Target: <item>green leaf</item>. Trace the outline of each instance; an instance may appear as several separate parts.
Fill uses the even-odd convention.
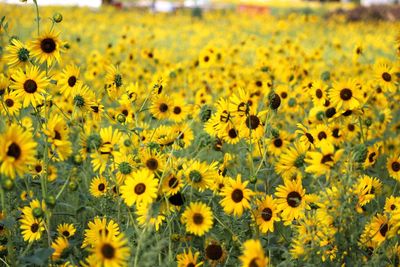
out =
[[[52,248],[40,248],[35,250],[33,255],[27,256],[22,258],[22,263],[28,265],[32,265],[45,266],[48,261],[49,257],[52,255],[55,250]]]

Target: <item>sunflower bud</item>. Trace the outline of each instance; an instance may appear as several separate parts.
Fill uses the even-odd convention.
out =
[[[13,180],[12,180],[8,178],[3,178],[1,182],[2,182],[2,188],[6,191],[11,191],[13,189],[14,185],[14,184]]]
[[[125,123],[126,121],[126,116],[123,114],[118,114],[117,117],[117,121],[120,123]]]
[[[321,74],[321,78],[323,81],[327,81],[330,80],[330,72],[328,71],[326,71]]]
[[[372,121],[371,118],[369,118],[364,121],[364,122],[367,127],[370,127],[372,125]]]
[[[78,154],[76,154],[75,156],[74,154],[73,160],[75,164],[80,165],[82,162],[82,156]]]
[[[59,13],[58,12],[53,15],[53,20],[55,23],[59,23],[63,20],[63,16]]]
[[[32,213],[35,218],[39,218],[43,216],[43,210],[39,207],[37,207],[33,209],[32,212]]]
[[[68,185],[69,189],[72,191],[76,191],[78,186],[76,182],[74,181],[70,181]]]
[[[203,106],[201,109],[200,114],[200,118],[202,122],[207,122],[210,118],[212,113],[211,109],[207,106]]]
[[[55,206],[56,202],[56,198],[54,196],[50,195],[48,196],[47,196],[45,201],[48,207],[49,206],[51,208],[53,208]]]
[[[354,147],[354,160],[359,163],[360,163],[364,162],[366,158],[368,153],[368,149],[366,145],[362,144],[359,144]]]
[[[250,183],[255,184],[257,181],[257,177],[254,175],[252,175],[252,177],[251,175],[249,179]]]

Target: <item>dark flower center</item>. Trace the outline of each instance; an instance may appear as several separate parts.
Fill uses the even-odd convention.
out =
[[[36,233],[39,229],[39,225],[37,223],[33,223],[30,228],[32,233]]]
[[[384,238],[389,228],[387,223],[385,223],[385,224],[381,226],[380,231],[380,233]]]
[[[249,264],[249,267],[260,267],[257,263],[258,258],[254,258],[254,260],[253,258]]]
[[[104,258],[109,259],[113,259],[115,255],[115,248],[111,245],[107,243],[103,245],[101,249],[101,252],[104,257]]]
[[[168,182],[169,187],[172,188],[176,188],[178,185],[178,179],[176,177],[172,177]]]
[[[232,192],[231,196],[232,200],[236,203],[237,203],[241,202],[244,196],[243,195],[243,191],[240,189],[236,189]]]
[[[116,74],[114,78],[114,80],[116,87],[121,87],[123,83],[122,82],[122,76],[120,74]]]
[[[307,133],[305,134],[309,142],[313,144],[314,143],[314,139],[312,135],[309,133]]]
[[[38,173],[40,173],[42,170],[42,166],[40,165],[36,165],[35,167],[35,171]]]
[[[270,221],[272,217],[272,210],[269,208],[264,208],[262,211],[261,216],[264,221]]]
[[[11,99],[7,99],[6,98],[5,103],[7,107],[12,107],[14,105],[14,101]]]
[[[67,237],[71,236],[70,235],[69,231],[66,230],[62,232],[63,236]]]
[[[273,143],[274,143],[274,146],[279,148],[280,147],[283,145],[282,139],[280,138],[276,138]]]
[[[229,130],[228,133],[229,137],[232,138],[236,138],[238,136],[237,131],[237,130],[233,128]]]
[[[21,155],[21,149],[19,145],[13,142],[8,148],[7,152],[7,156],[14,157],[12,158],[18,159]]]
[[[258,117],[254,115],[251,115],[246,118],[246,126],[250,129],[254,130],[255,129],[260,125],[260,121]]]
[[[325,113],[327,117],[327,118],[331,118],[336,114],[336,110],[335,107],[331,107],[327,109]]]
[[[279,95],[275,93],[270,97],[270,100],[269,105],[272,110],[274,110],[278,109],[281,103],[281,99]]]
[[[176,106],[175,108],[174,106],[173,113],[178,115],[178,114],[182,113],[180,112],[182,111],[180,107]]]
[[[368,157],[369,162],[372,163],[373,162],[376,155],[376,152],[372,152]]]
[[[100,183],[98,186],[98,190],[101,192],[103,192],[105,189],[105,184],[104,183]]]
[[[168,199],[171,204],[175,206],[181,206],[183,205],[185,200],[183,196],[179,191],[177,194],[173,195]]]
[[[61,134],[56,130],[54,130],[55,134],[55,135],[54,139],[59,140],[61,140]]]
[[[49,54],[50,53],[54,52],[56,49],[56,45],[55,41],[51,38],[46,38],[41,41],[41,50],[44,52]]]
[[[289,206],[294,208],[299,206],[301,203],[302,198],[300,194],[298,192],[294,191],[292,192],[290,192],[287,197],[287,202]]]
[[[203,223],[204,219],[203,215],[199,213],[195,213],[193,216],[193,222],[197,225],[201,225]]]
[[[23,86],[25,91],[28,93],[35,93],[37,90],[37,84],[34,80],[30,79],[29,79],[25,81]]]
[[[325,132],[320,132],[318,135],[318,139],[320,140],[328,138],[327,137],[327,136]]]
[[[322,89],[318,89],[317,88],[316,93],[317,98],[322,98],[323,94],[321,90]]]
[[[341,99],[345,101],[349,100],[350,98],[351,100],[352,95],[352,91],[350,89],[346,88],[345,88],[341,90],[340,95]]]
[[[168,105],[164,103],[161,103],[159,107],[159,110],[162,112],[166,112],[168,109]]]
[[[398,172],[400,169],[400,163],[396,161],[397,162],[393,162],[391,165],[392,169],[394,172]]]
[[[76,77],[75,76],[71,76],[70,78],[69,76],[68,83],[68,84],[70,87],[74,87],[77,81]]]
[[[151,158],[146,161],[146,165],[149,169],[154,171],[155,170],[158,168],[158,161],[156,160],[157,159]]]
[[[333,155],[331,154],[327,154],[329,155],[324,155],[321,160],[321,163],[324,164],[324,163],[333,161],[332,157]]]
[[[392,75],[386,72],[385,71],[382,75],[382,79],[387,82],[390,82],[392,78],[391,76]]]
[[[140,183],[136,185],[134,189],[134,192],[138,195],[140,195],[144,193],[146,189],[146,188],[145,184],[141,183]]]
[[[206,247],[206,255],[208,259],[215,260],[215,261],[220,259],[222,257],[223,253],[222,247],[220,245],[216,244],[211,244]]]

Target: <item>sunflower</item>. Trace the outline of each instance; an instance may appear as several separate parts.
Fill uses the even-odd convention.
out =
[[[44,126],[44,131],[43,129],[44,134],[48,137],[47,140],[51,145],[52,151],[56,158],[62,161],[69,157],[72,153],[72,143],[68,140],[68,136],[69,132],[67,124],[61,116],[57,114],[52,114]]]
[[[60,236],[67,238],[69,238],[75,235],[76,229],[73,224],[62,223],[64,224],[59,224],[57,227],[57,231]]]
[[[387,198],[386,199],[384,209],[385,212],[389,214],[393,214],[395,211],[398,212],[398,208],[400,208],[400,198],[398,197],[391,196]]]
[[[49,66],[56,62],[60,63],[61,59],[60,52],[62,52],[64,43],[59,39],[59,33],[53,29],[46,32],[41,35],[35,40],[31,42],[29,46],[32,56],[37,58],[40,64],[45,63]]]
[[[303,189],[302,185],[300,180],[294,181],[286,180],[284,185],[279,185],[275,193],[277,197],[276,201],[278,210],[282,212],[281,216],[285,223],[285,224],[289,224],[295,219],[300,218],[304,216],[304,210],[310,208],[306,201],[305,189]]]
[[[174,95],[172,103],[171,108],[170,118],[175,122],[180,122],[184,121],[189,114],[190,111],[190,107],[187,105],[182,97],[178,95]]]
[[[333,83],[333,88],[329,92],[329,98],[333,105],[337,107],[337,109],[341,109],[345,110],[349,109],[352,110],[360,107],[362,103],[361,104],[361,99],[362,95],[360,89],[358,89],[355,81],[349,80],[348,81],[336,82]]]
[[[180,172],[177,173],[173,172],[164,177],[164,178],[162,182],[162,191],[168,196],[173,195],[179,192],[181,188],[182,188],[184,184],[182,180],[182,173]]]
[[[82,82],[76,86],[75,90],[71,93],[72,104],[74,108],[75,113],[73,113],[74,116],[82,114],[76,111],[81,111],[83,115],[85,112],[89,111],[90,106],[92,105],[95,100],[95,95],[93,91],[86,85],[85,86]]]
[[[388,158],[386,166],[390,176],[391,177],[399,181],[400,181],[400,156],[396,156]]]
[[[74,91],[82,85],[82,80],[79,78],[80,74],[80,70],[78,66],[72,64],[67,66],[63,69],[63,70],[59,75],[57,83],[58,88],[59,88],[61,93],[64,97],[68,97],[71,96]]]
[[[327,99],[327,86],[322,83],[321,81],[317,81],[312,83],[312,87],[310,91],[309,92],[311,95],[314,106],[320,106],[324,105]]]
[[[306,153],[305,161],[308,165],[305,170],[306,172],[314,174],[318,176],[325,175],[329,178],[330,171],[333,167],[335,163],[339,160],[345,149],[340,149],[335,151],[334,145],[325,140],[323,140],[325,141],[320,143],[320,151],[310,151]]]
[[[214,177],[217,177],[216,162],[209,164],[195,160],[191,160],[183,164],[183,173],[186,179],[187,183],[193,187],[201,192],[208,188],[212,185]]]
[[[314,147],[315,139],[311,131],[308,130],[303,124],[299,123],[298,122],[297,127],[298,128],[295,132],[299,137],[299,142],[303,143],[305,147],[310,148],[310,147],[313,148]]]
[[[212,228],[213,222],[213,214],[210,207],[205,204],[201,202],[193,202],[189,204],[189,205],[183,213],[181,218],[181,222],[186,225],[186,231],[193,234],[198,236],[202,236]]]
[[[390,234],[391,230],[391,224],[387,216],[380,214],[376,214],[378,215],[374,216],[370,224],[370,235],[372,239],[372,241],[376,242],[380,244],[392,234]]]
[[[296,141],[298,142],[294,142],[292,146],[288,146],[281,154],[278,161],[275,166],[275,171],[279,174],[285,179],[290,179],[298,173],[300,169],[304,166],[305,161],[304,161],[306,153],[308,148],[304,142]]]
[[[68,248],[69,248],[69,244],[68,239],[67,239],[62,236],[58,236],[55,241],[52,242],[51,246],[54,250],[54,251],[52,255],[52,260],[58,260],[65,256],[65,253]]]
[[[141,161],[143,164],[145,168],[152,172],[163,172],[164,169],[166,164],[166,157],[160,152],[155,151],[157,150],[151,149],[143,149],[140,154]]]
[[[226,125],[226,127],[222,130],[219,132],[222,133],[220,137],[227,143],[230,144],[234,144],[238,143],[241,139],[242,132],[240,128],[236,126],[232,123],[230,123]]]
[[[357,201],[356,208],[357,212],[362,213],[363,211],[363,207],[375,198],[376,194],[378,194],[381,190],[382,186],[382,182],[377,178],[368,176],[366,175],[362,175],[364,176],[359,177],[357,181],[354,185],[351,191],[358,199],[358,203]]]
[[[243,251],[242,255],[238,258],[241,260],[242,264],[243,267],[266,267],[269,261],[267,257],[266,257],[261,243],[259,240],[255,240],[251,239],[246,241],[243,244]]]
[[[204,253],[207,260],[209,260],[211,266],[216,266],[219,264],[223,264],[226,258],[227,254],[226,250],[224,248],[218,241],[212,240],[208,241],[205,247],[205,253]]]
[[[0,172],[9,177],[14,178],[18,175],[23,175],[27,169],[29,165],[34,163],[36,161],[35,157],[37,144],[32,138],[32,134],[28,131],[23,130],[20,126],[13,124],[0,136]]]
[[[135,172],[130,176],[126,178],[124,185],[120,186],[120,191],[123,199],[128,206],[132,206],[134,204],[138,205],[139,204],[149,204],[153,202],[157,198],[158,186],[158,179],[155,178],[154,173],[144,168]]]
[[[247,114],[240,120],[239,119],[240,130],[242,134],[243,132],[243,137],[247,138],[251,140],[257,140],[261,138],[264,134],[264,129],[263,116],[266,112],[264,111],[259,113],[253,112],[251,112]]]
[[[164,94],[159,94],[161,95],[157,95],[152,99],[152,103],[150,107],[150,111],[153,116],[158,120],[169,119],[172,107],[172,100],[168,96]]]
[[[97,197],[95,198],[101,197],[106,195],[108,188],[108,183],[106,179],[102,176],[98,177],[93,178],[90,184],[90,188],[89,190],[92,196]]]
[[[221,192],[221,196],[224,198],[220,202],[224,210],[228,214],[232,214],[235,216],[241,217],[243,213],[244,209],[250,209],[250,199],[253,193],[250,189],[246,188],[249,182],[247,181],[241,182],[241,174],[238,174],[236,180],[230,179],[229,184],[224,187]]]
[[[173,133],[176,137],[176,140],[173,146],[174,149],[177,150],[184,148],[188,148],[192,143],[194,139],[194,134],[192,129],[188,123],[179,123],[181,124],[176,124],[173,129]]]
[[[384,90],[382,91],[394,92],[396,89],[396,81],[397,79],[395,71],[393,67],[386,63],[381,61],[377,61],[379,62],[375,64],[374,68],[375,76],[375,80],[379,86]]]
[[[195,252],[194,255],[190,249],[187,252],[181,253],[177,255],[177,267],[198,267],[204,264],[202,263],[204,262],[198,262],[198,259],[200,254],[199,252]]]
[[[267,140],[268,146],[268,151],[269,151],[274,155],[279,156],[282,152],[288,145],[290,143],[288,134],[284,131],[278,131],[280,132],[276,134],[271,138]]]
[[[276,203],[276,199],[275,201],[272,196],[268,195],[261,200],[257,200],[257,210],[254,211],[253,217],[261,232],[262,233],[266,233],[269,231],[272,233],[274,230],[274,222],[276,221],[280,221],[280,218],[278,216],[278,212]]]
[[[42,103],[44,100],[44,96],[46,93],[46,88],[49,84],[48,80],[45,76],[45,73],[40,71],[39,67],[31,65],[33,66],[27,66],[24,72],[22,69],[17,70],[12,76],[13,83],[11,84],[10,88],[14,90],[12,93],[13,97],[15,95],[19,99],[21,99],[23,103],[23,107],[27,107],[31,104],[35,107]]]
[[[119,226],[114,220],[110,220],[107,224],[107,219],[105,218],[99,219],[101,218],[98,217],[94,218],[93,223],[91,220],[88,224],[88,228],[90,229],[85,229],[84,238],[81,248],[88,247],[88,246],[92,247],[97,243],[98,243],[99,236],[104,234],[109,236],[114,237],[118,236],[120,233]]]
[[[127,239],[125,237],[122,233],[116,236],[106,235],[103,233],[98,236],[98,239],[91,250],[96,256],[95,257],[99,265],[102,266],[118,267],[127,266],[128,262],[127,262],[130,255],[130,249],[127,243]]]
[[[0,101],[4,102],[0,106],[0,113],[4,115],[6,115],[8,114],[12,116],[17,116],[21,110],[22,104],[20,100],[16,96],[9,92],[6,92],[3,96],[3,97]]]
[[[34,241],[39,240],[41,237],[42,232],[45,230],[44,224],[42,220],[34,217],[32,214],[26,214],[24,213],[19,221],[21,224],[20,229],[21,227],[21,232],[23,236],[24,241],[26,241],[30,243]]]
[[[141,204],[137,205],[137,209],[136,211],[138,224],[142,226],[143,227],[153,227],[157,231],[159,230],[160,226],[165,219],[165,207],[163,207],[163,202],[159,201],[157,201],[150,204]]]
[[[6,48],[6,54],[4,57],[4,59],[11,68],[16,68],[20,67],[24,68],[25,66],[29,64],[30,54],[30,52],[27,46],[19,40],[15,38],[13,38],[10,43]]]
[[[106,77],[105,75],[106,86],[107,92],[110,98],[115,99],[119,98],[121,96],[122,90],[120,90],[123,84],[122,74],[119,70],[119,68],[113,65],[110,65],[106,67]]]

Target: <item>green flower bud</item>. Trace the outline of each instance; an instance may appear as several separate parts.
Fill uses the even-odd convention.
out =
[[[58,12],[53,15],[53,20],[55,23],[59,23],[63,20],[63,16],[59,13]]]
[[[54,196],[50,195],[48,196],[47,196],[45,201],[47,205],[48,206],[52,208],[55,206],[56,202],[56,198]]]
[[[13,189],[14,185],[14,183],[12,179],[7,178],[3,178],[2,181],[2,188],[6,191],[11,191]]]
[[[117,117],[117,121],[120,123],[125,123],[126,121],[126,116],[123,114],[118,114]]]
[[[35,218],[39,218],[43,216],[43,210],[41,208],[37,207],[33,209],[32,212],[32,213]]]

